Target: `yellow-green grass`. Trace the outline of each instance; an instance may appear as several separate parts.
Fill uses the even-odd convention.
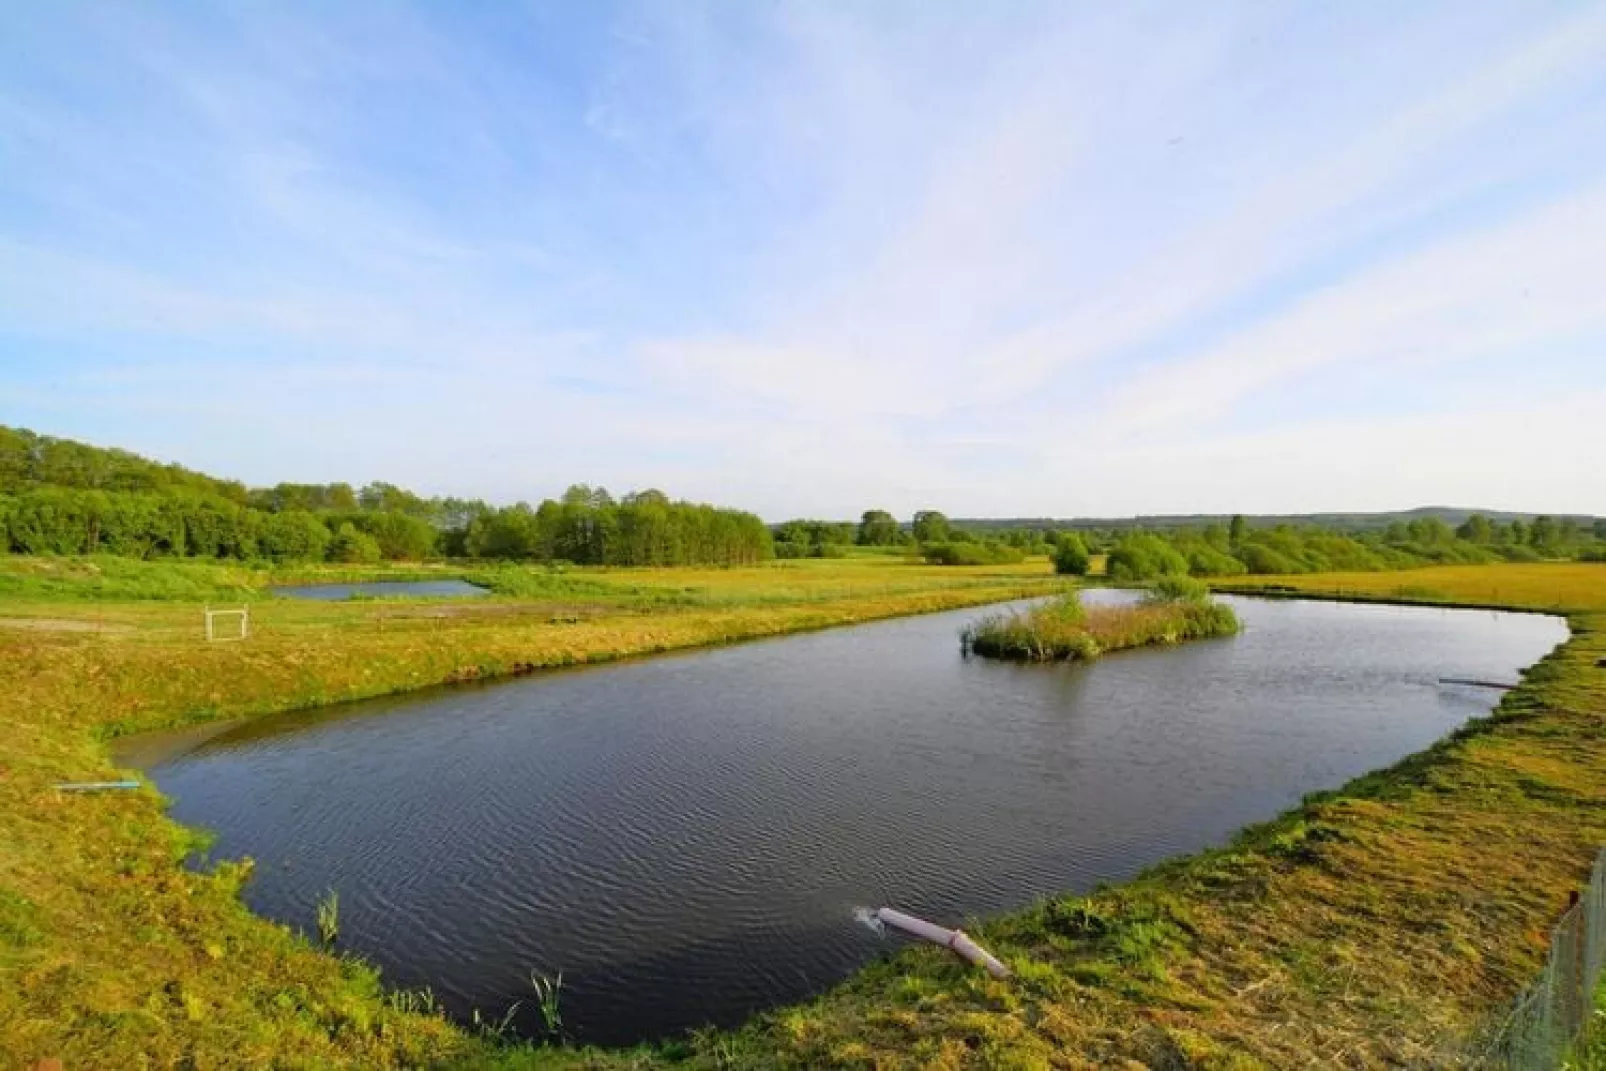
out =
[[[1427,567],[1413,570],[1235,577],[1215,583],[1216,590],[1314,595],[1335,598],[1498,607],[1554,611],[1606,610],[1606,563],[1546,563]]]
[[[289,564],[280,566],[197,560],[142,561],[118,557],[50,558],[0,555],[0,602],[195,602],[254,602],[268,598],[271,585],[464,578],[491,588],[496,595],[524,600],[582,596],[612,603],[632,601],[642,605],[787,602],[984,586],[1003,580],[1041,580],[1051,574],[1047,559],[1038,557],[1019,564],[958,568],[925,565],[916,559],[888,556],[780,561],[735,568],[627,569],[457,561],[365,565]]]
[[[581,571],[593,584],[579,596],[345,603],[269,600],[252,603],[252,637],[245,643],[205,643],[199,602],[103,602],[104,563],[10,560],[12,574],[49,574],[55,587],[0,601],[0,960],[0,1066],[59,1057],[70,1067],[193,1066],[395,1066],[488,1060],[493,1050],[438,1017],[398,1011],[366,968],[315,951],[304,940],[250,914],[235,894],[247,868],[228,865],[208,876],[180,865],[196,839],[166,818],[155,790],[74,796],[55,791],[54,782],[118,779],[106,738],[135,730],[315,705],[458,680],[616,658],[1008,599],[1058,586],[1044,562],[993,571],[904,567],[897,559],[739,570]],[[584,1058],[497,1049],[496,1059],[515,1061]],[[154,571],[120,570],[145,587],[177,582]],[[666,605],[651,594],[670,588],[692,599]],[[253,591],[265,577],[247,570]],[[195,563],[168,563],[195,573]]]
[[[654,1066],[677,1059],[699,1067],[1040,1067],[1146,1065],[1228,1067],[1444,1065],[1486,1016],[1527,982],[1542,960],[1545,935],[1606,836],[1606,640],[1606,566],[1492,566],[1344,577],[1346,595],[1388,597],[1400,579],[1468,603],[1571,608],[1572,640],[1532,670],[1496,713],[1432,749],[1245,833],[1226,848],[1166,864],[1133,882],[1083,898],[1062,896],[976,927],[978,937],[1014,967],[1015,978],[996,982],[936,948],[910,948],[814,1001],[761,1016],[741,1031],[705,1034],[676,1049],[605,1052],[496,1048],[431,1016],[399,1012],[367,974],[250,915],[232,894],[238,871],[196,876],[177,865],[190,838],[163,816],[155,793],[65,797],[48,788],[53,779],[115,777],[99,733],[397,690],[473,673],[611,657],[1004,597],[1048,584],[1041,563],[981,585],[882,595],[890,576],[871,570],[861,580],[875,594],[768,604],[764,592],[799,582],[788,569],[754,573],[749,604],[644,607],[494,599],[481,606],[256,604],[259,634],[249,645],[200,645],[196,607],[61,604],[0,607],[8,617],[47,624],[0,629],[0,816],[0,1052],[20,1063],[61,1055],[70,1067],[280,1065]],[[740,598],[735,572],[657,579]],[[855,582],[829,560],[805,589]],[[975,571],[937,568],[931,582],[979,580]],[[104,625],[97,633],[50,627],[51,622]],[[651,583],[646,574],[614,574],[630,586]],[[1331,578],[1275,578],[1291,587]]]

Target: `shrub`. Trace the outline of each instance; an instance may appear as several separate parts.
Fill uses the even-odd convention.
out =
[[[1082,538],[1075,533],[1066,533],[1058,536],[1053,549],[1053,560],[1056,573],[1063,575],[1086,575],[1090,562],[1090,555]]]
[[[1278,574],[1301,573],[1307,571],[1303,565],[1266,546],[1256,543],[1245,543],[1238,549],[1238,556],[1250,574]]]
[[[1164,576],[1153,582],[1148,593],[1144,597],[1145,603],[1192,602],[1207,602],[1210,597],[1210,588],[1201,581],[1186,576]]]
[[[359,530],[348,521],[340,526],[328,548],[328,559],[333,562],[352,563],[371,563],[379,561],[382,556],[380,545],[375,538]]]
[[[1138,533],[1126,537],[1110,552],[1106,567],[1109,575],[1118,581],[1133,582],[1148,580],[1167,575],[1185,575],[1190,571],[1187,559],[1163,538],[1148,533]]]
[[[1186,552],[1190,576],[1222,576],[1239,575],[1248,571],[1245,565],[1235,557],[1207,544],[1197,543],[1187,547]]]
[[[1024,560],[1024,552],[1020,549],[996,542],[948,542],[928,544],[921,549],[925,562],[940,565],[976,565],[1016,563]]]

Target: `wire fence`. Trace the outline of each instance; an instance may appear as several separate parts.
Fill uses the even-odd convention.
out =
[[[1515,999],[1493,1028],[1477,1043],[1469,1061],[1473,1067],[1539,1071],[1550,1071],[1561,1066],[1588,1034],[1593,1010],[1593,995],[1606,955],[1606,848],[1597,853],[1589,884],[1553,927],[1546,964],[1537,979]]]

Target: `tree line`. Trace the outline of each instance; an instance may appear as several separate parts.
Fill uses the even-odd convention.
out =
[[[1541,516],[1502,523],[1474,513],[1456,528],[1432,516],[1395,522],[1379,529],[1341,530],[1310,524],[1253,525],[1241,514],[1224,523],[1163,528],[1121,527],[1076,530],[1014,525],[1004,528],[952,521],[938,510],[918,510],[906,524],[884,510],[866,510],[858,523],[794,519],[774,528],[776,557],[830,557],[845,553],[848,546],[898,549],[936,564],[982,564],[1016,561],[1029,554],[1050,555],[1059,573],[1086,574],[1096,554],[1107,554],[1107,572],[1117,579],[1145,580],[1163,576],[1216,576],[1400,569],[1432,565],[1568,559],[1606,561],[1606,518],[1584,525],[1575,519]]]
[[[933,564],[966,565],[1018,562],[1029,554],[1051,553],[1053,532],[1019,529],[1011,530],[997,537],[954,526],[940,510],[919,510],[906,525],[885,509],[865,510],[858,522],[796,519],[773,526],[775,557],[784,559],[841,557],[847,554],[849,546],[918,556]]]
[[[28,554],[110,554],[134,557],[189,557],[251,560],[367,562],[460,556],[615,565],[748,564],[774,556],[769,529],[754,514],[671,499],[659,490],[642,491],[615,501],[605,489],[575,484],[560,499],[498,508],[477,500],[425,498],[391,484],[282,484],[255,490],[133,455],[0,426],[0,550]]]
[[[462,552],[470,556],[538,560],[564,560],[581,564],[632,566],[670,566],[699,564],[746,565],[775,557],[770,529],[753,513],[670,500],[662,491],[650,490],[627,495],[616,503],[605,490],[576,484],[559,500],[546,500],[534,509],[523,503],[503,509],[487,509],[474,516],[462,531]]]
[[[1436,517],[1392,523],[1380,531],[1344,532],[1304,525],[1281,524],[1267,528],[1253,528],[1239,515],[1228,524],[1157,531],[1130,531],[1110,535],[1106,546],[1108,575],[1119,580],[1142,580],[1175,575],[1218,576],[1402,569],[1443,564],[1477,564],[1567,559],[1606,560],[1606,520],[1587,528],[1570,519],[1559,520],[1543,516],[1501,524],[1475,513],[1455,529]]]
[[[1542,516],[1502,523],[1475,513],[1455,529],[1434,516],[1396,522],[1381,529],[1345,531],[1305,524],[1251,525],[1242,515],[1223,523],[1159,529],[1121,528],[1075,530],[1012,525],[1005,531],[952,521],[937,509],[918,510],[906,524],[881,508],[864,511],[858,521],[792,520],[769,528],[753,514],[671,499],[655,489],[614,498],[604,489],[575,484],[558,499],[498,508],[479,500],[421,496],[389,483],[280,484],[256,489],[131,454],[0,426],[0,551],[33,554],[84,554],[355,562],[449,556],[630,566],[737,565],[777,558],[839,557],[853,547],[917,556],[935,564],[968,565],[1019,561],[1027,555],[1050,555],[1060,573],[1085,574],[1095,554],[1108,555],[1108,572],[1117,579],[1391,569],[1436,564],[1571,558],[1606,561],[1606,522]]]

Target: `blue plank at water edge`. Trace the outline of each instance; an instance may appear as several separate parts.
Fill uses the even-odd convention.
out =
[[[59,783],[54,786],[58,791],[79,792],[110,790],[130,790],[139,788],[141,783],[136,780],[122,781],[67,783]]]

